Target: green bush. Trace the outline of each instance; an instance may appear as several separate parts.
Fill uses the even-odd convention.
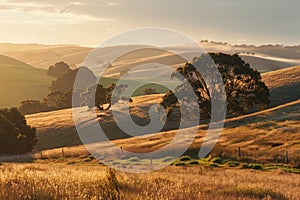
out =
[[[193,159],[189,156],[182,156],[182,158],[181,156],[179,160],[182,161],[191,161]]]
[[[174,163],[175,166],[185,166],[187,164],[183,162],[177,162],[179,163]]]
[[[198,165],[200,163],[196,160],[192,161],[191,162],[190,160],[189,165]]]
[[[215,157],[211,159],[210,162],[215,163],[221,164],[223,161],[220,157]]]
[[[262,170],[263,169],[262,165],[258,164],[248,164],[242,163],[241,166],[241,168],[246,169],[251,169]]]
[[[234,167],[239,166],[240,163],[237,161],[230,161],[225,164],[229,167]]]

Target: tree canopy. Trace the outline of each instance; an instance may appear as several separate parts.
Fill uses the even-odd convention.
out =
[[[269,90],[262,80],[260,73],[256,70],[251,68],[249,64],[244,62],[237,54],[231,55],[220,53],[210,53],[209,55],[212,59],[220,72],[223,80],[227,98],[227,115],[234,116],[245,114],[257,110],[261,110],[267,107],[270,102],[269,97]],[[201,73],[193,66],[202,62],[203,56],[201,56],[193,59],[193,62],[184,64],[184,66],[177,68],[176,72],[172,74],[172,77],[180,78],[184,77],[193,89],[198,99],[198,101],[201,119],[209,119],[211,116],[211,95],[207,85]],[[168,115],[175,108],[180,106],[174,93],[170,91],[162,98],[161,105],[166,109]],[[185,90],[184,83],[175,89],[175,93],[180,93],[184,95]]]
[[[0,155],[7,154],[17,154],[31,152],[33,148],[37,141],[36,138],[36,132],[35,128],[28,126],[24,116],[15,108],[6,108],[4,109],[0,109]]]

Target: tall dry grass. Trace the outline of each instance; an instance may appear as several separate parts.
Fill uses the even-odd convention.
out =
[[[162,170],[145,174],[130,174],[108,170],[102,166],[93,166],[83,165],[83,166],[55,164],[38,164],[5,164],[0,167],[0,199],[20,199],[24,200],[31,199],[78,199],[82,200],[89,199],[155,199],[293,199],[297,200],[300,196],[300,175],[294,174],[288,174],[282,171],[267,172],[236,169],[232,169],[214,168],[206,166],[184,167],[168,167]]]

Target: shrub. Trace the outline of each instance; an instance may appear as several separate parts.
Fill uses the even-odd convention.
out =
[[[222,163],[222,159],[219,157],[215,157],[210,160],[212,163],[216,163],[221,164]]]
[[[177,162],[179,163],[174,163],[175,166],[183,166],[187,165],[183,162]]]
[[[0,109],[0,154],[20,154],[24,153],[31,152],[33,148],[37,141],[36,138],[36,132],[35,128],[28,126],[24,116],[15,108],[7,108],[3,109]]]
[[[182,158],[181,156],[179,160],[182,161],[191,161],[193,159],[189,156],[182,156]]]
[[[190,160],[189,165],[198,165],[200,163],[198,161],[194,160],[195,161],[191,161]]]

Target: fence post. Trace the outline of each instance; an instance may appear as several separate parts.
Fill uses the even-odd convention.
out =
[[[289,163],[288,150],[286,150],[285,153],[285,164],[288,164]]]
[[[43,159],[43,152],[41,150],[40,155],[41,159]]]
[[[123,146],[120,147],[122,154],[123,155],[124,155]]]
[[[65,157],[64,148],[62,148],[62,157],[64,158]]]
[[[238,147],[238,156],[240,159],[241,155],[241,147]]]

